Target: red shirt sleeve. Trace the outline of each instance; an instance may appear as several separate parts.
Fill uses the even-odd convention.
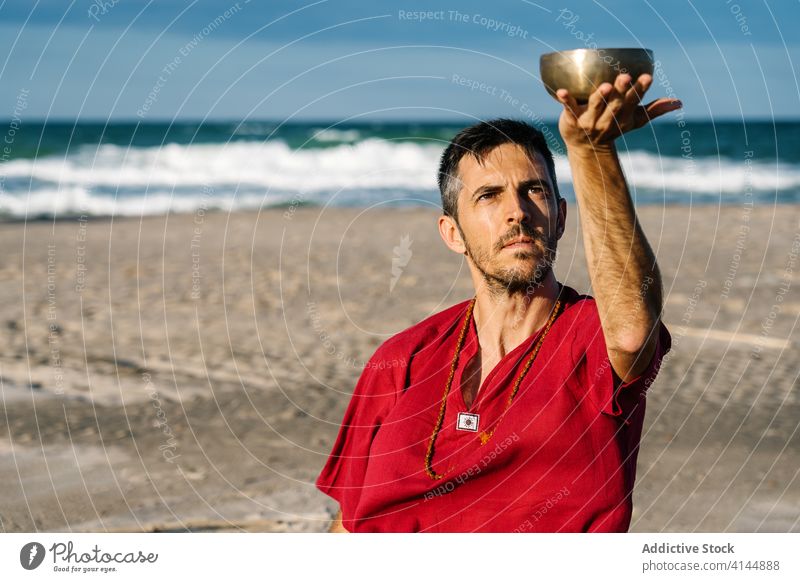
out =
[[[396,402],[398,390],[402,388],[402,379],[405,373],[406,361],[402,358],[390,358],[384,343],[375,353],[366,365],[357,383],[347,408],[336,440],[329,457],[316,482],[317,488],[340,503],[343,526],[349,531],[353,531],[353,517],[359,501],[372,443],[376,433]]]
[[[611,365],[595,302],[592,300],[584,302],[590,304],[582,307],[587,310],[586,318],[578,334],[577,346],[584,354],[574,354],[583,360],[583,378],[589,397],[602,413],[627,421],[657,376],[663,358],[671,348],[671,337],[663,322],[659,322],[657,330],[656,348],[646,369],[637,377],[627,382],[623,382]]]

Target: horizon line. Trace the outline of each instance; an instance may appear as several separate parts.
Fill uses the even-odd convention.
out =
[[[189,117],[183,118],[156,118],[144,120],[136,117],[126,117],[106,119],[94,118],[43,117],[24,120],[20,125],[52,123],[65,124],[73,123],[104,124],[177,124],[189,123],[198,124],[210,124],[215,123],[226,124],[255,122],[287,125],[298,124],[353,125],[384,124],[449,124],[453,125],[469,123],[466,119],[451,118],[433,119],[429,118],[421,119],[395,119],[365,119],[344,121],[331,118],[315,118],[286,120],[266,118],[250,118],[246,119],[230,118],[220,118],[206,119]],[[683,116],[683,120],[689,122],[714,122],[718,123],[741,122],[772,122],[776,123],[793,122],[800,122],[800,116],[793,117],[776,116],[772,117],[752,116],[695,117]],[[678,123],[670,118],[660,118],[650,122],[654,125]],[[12,118],[0,118],[0,124],[19,122],[20,120]],[[502,118],[517,119],[512,116],[500,116],[480,118],[486,120]],[[558,124],[558,118],[540,120],[547,124]]]

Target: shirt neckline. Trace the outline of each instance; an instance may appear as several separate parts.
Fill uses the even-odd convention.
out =
[[[515,360],[510,371],[516,371],[520,364],[546,327],[546,323],[532,335],[527,338],[497,362],[479,387],[471,406],[467,407],[461,386],[464,372],[469,362],[477,355],[478,337],[474,314],[470,318],[467,335],[457,365],[457,373],[455,377],[457,393],[456,403],[460,412],[476,413],[487,393],[491,392],[497,375],[503,370],[508,369],[510,361]],[[562,302],[561,312],[556,320],[561,317],[574,298],[574,292],[564,284],[559,282],[559,292],[557,296]],[[462,321],[466,313],[461,313]]]

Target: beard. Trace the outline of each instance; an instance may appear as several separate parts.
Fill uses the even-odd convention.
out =
[[[518,223],[501,238],[491,251],[471,246],[462,231],[461,235],[465,245],[467,255],[480,272],[489,291],[494,295],[530,294],[542,285],[549,274],[555,261],[557,249],[557,238],[536,232],[527,225]],[[516,263],[513,267],[497,266],[493,265],[494,259],[509,241],[520,236],[525,236],[533,240],[539,248],[528,250],[517,250],[512,253]]]

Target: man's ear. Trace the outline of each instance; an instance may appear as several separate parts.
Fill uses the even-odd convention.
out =
[[[558,203],[558,209],[557,232],[557,238],[560,239],[564,233],[566,225],[567,205],[565,198],[559,198]]]
[[[459,254],[466,254],[466,247],[462,239],[460,231],[454,219],[447,215],[441,215],[438,220],[438,226],[440,235],[448,248],[453,251]]]

